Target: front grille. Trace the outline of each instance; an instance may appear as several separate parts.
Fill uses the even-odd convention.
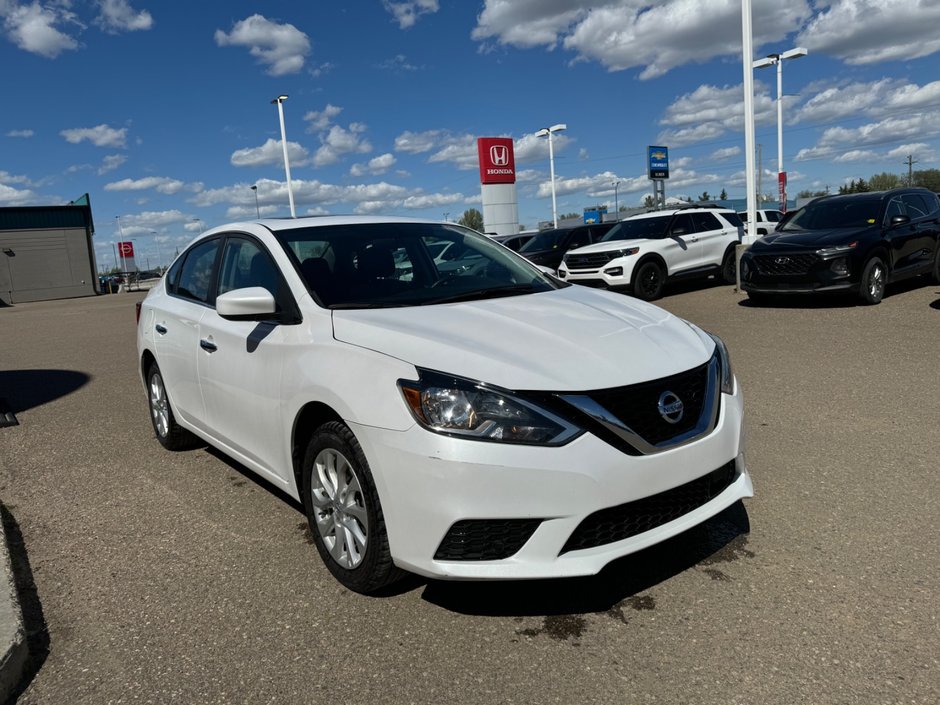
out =
[[[759,273],[766,275],[798,275],[807,273],[818,260],[817,255],[810,253],[803,254],[777,255],[754,255],[753,260]]]
[[[690,431],[697,425],[702,413],[708,389],[708,363],[676,375],[630,386],[587,392],[586,394],[618,419],[631,430],[653,446]],[[675,424],[667,422],[659,410],[658,404],[661,397],[666,391],[674,393],[683,403],[683,413],[681,419]]]
[[[677,487],[648,497],[594,512],[583,520],[568,539],[561,553],[610,544],[642,533],[663,525],[688,513],[715,498],[731,485],[737,476],[734,460],[702,477]]]
[[[612,260],[618,257],[619,253],[615,251],[604,252],[577,254],[569,254],[565,260],[566,264],[569,269],[598,269],[602,267]]]
[[[541,523],[542,519],[473,519],[459,521],[452,525],[434,555],[434,560],[469,561],[501,560],[509,557],[519,551]]]

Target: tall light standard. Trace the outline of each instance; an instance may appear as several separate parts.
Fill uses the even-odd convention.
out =
[[[611,183],[614,185],[615,191],[615,216],[618,221],[619,219],[619,205],[618,194],[619,184],[622,182],[618,180]]]
[[[550,171],[552,199],[553,221],[553,227],[557,228],[558,224],[556,200],[553,149],[553,133],[567,129],[567,124],[557,124],[547,128],[543,128],[534,134],[537,137],[548,137],[550,157]]]
[[[285,93],[270,101],[278,106],[283,153],[283,157],[286,175],[291,217],[296,218],[294,202],[292,191],[290,168],[289,163],[283,107],[283,102],[289,97]]]
[[[124,254],[124,234],[122,225],[120,215],[116,215],[115,217],[117,221],[121,238],[121,243],[119,243],[119,247],[121,258],[121,265],[122,271],[127,271],[126,262]]]
[[[163,261],[162,252],[159,244],[158,237],[158,233],[155,231],[151,231],[151,233],[154,237],[154,243],[157,251],[158,261],[158,270],[163,266]]]
[[[198,223],[199,232],[200,234],[205,231],[204,230],[204,226],[203,222],[200,218],[196,217],[192,217],[192,222]]]
[[[780,200],[780,210],[786,212],[787,203],[786,188],[786,174],[783,164],[783,130],[782,107],[782,70],[783,60],[794,59],[806,56],[808,52],[804,47],[797,47],[781,53],[770,54],[765,58],[753,62],[753,68],[761,68],[773,65],[777,66],[777,132],[778,154],[778,184]]]
[[[260,219],[260,209],[258,199],[258,189],[257,185],[253,185],[249,188],[254,192],[254,196],[256,204],[256,214],[258,219]]]

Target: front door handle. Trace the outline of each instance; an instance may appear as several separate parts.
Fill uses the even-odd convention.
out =
[[[210,353],[214,352],[218,349],[215,344],[205,339],[200,339],[200,347]]]
[[[155,324],[155,329],[157,333],[163,335],[167,333],[167,328],[162,325],[158,324]]]

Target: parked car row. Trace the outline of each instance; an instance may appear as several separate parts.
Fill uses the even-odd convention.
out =
[[[763,302],[778,295],[854,292],[866,303],[875,304],[881,301],[887,284],[927,273],[940,283],[940,202],[936,193],[919,187],[880,192],[822,197],[785,216],[778,210],[758,210],[756,223],[762,236],[744,254],[741,261],[741,286],[753,302]],[[738,212],[713,206],[689,206],[635,215],[619,222],[548,230],[535,236],[519,252],[535,263],[557,271],[557,276],[565,281],[627,292],[647,301],[660,297],[667,282],[687,277],[713,275],[727,283],[736,281],[736,245],[743,240],[745,225]]]

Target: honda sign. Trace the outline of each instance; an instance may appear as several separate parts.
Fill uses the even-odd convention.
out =
[[[477,141],[481,184],[498,184],[515,183],[515,176],[513,146],[513,140],[509,138],[479,138]]]

